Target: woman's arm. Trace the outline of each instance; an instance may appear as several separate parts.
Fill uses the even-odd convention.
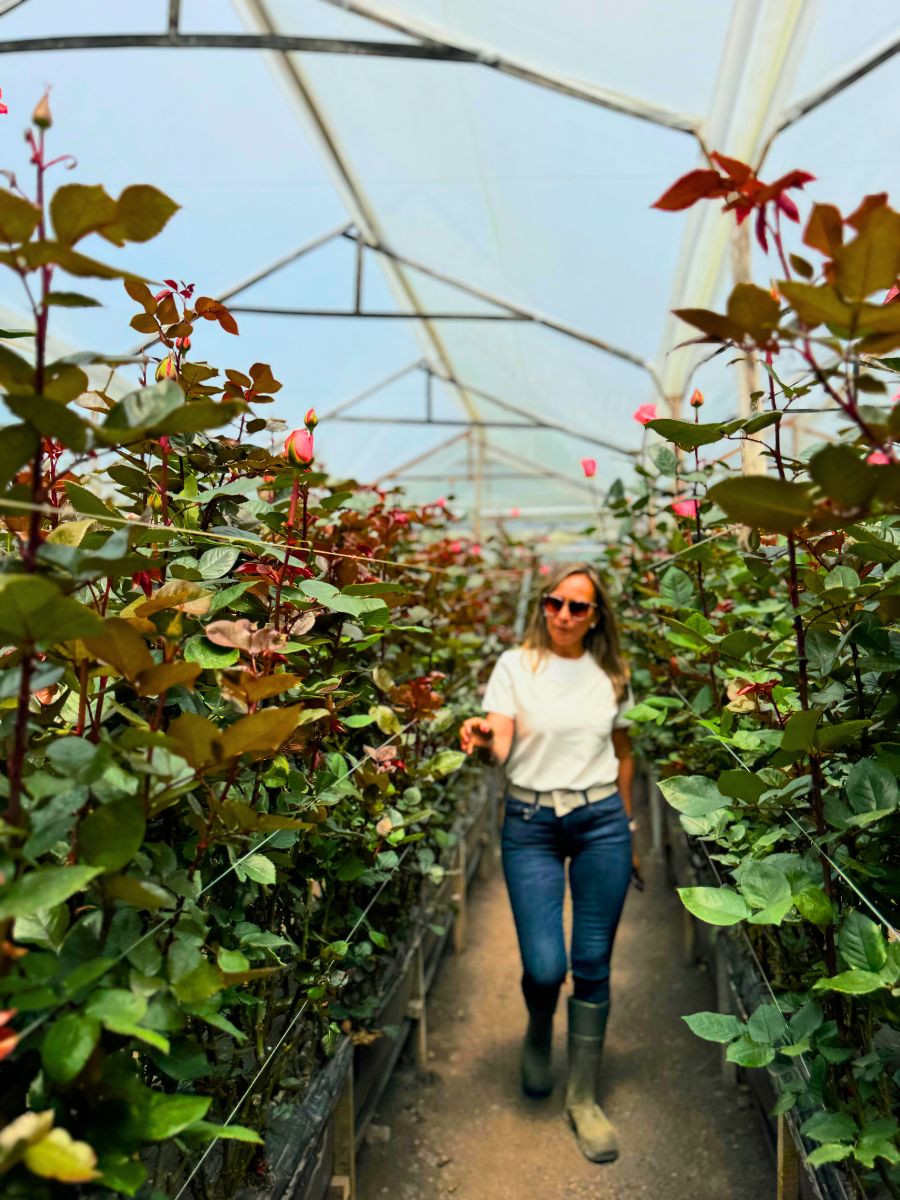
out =
[[[460,729],[461,747],[468,755],[481,748],[489,751],[494,762],[498,765],[505,763],[509,755],[513,739],[515,727],[514,719],[503,714],[489,711],[485,718],[473,717],[464,721]]]
[[[614,750],[619,763],[618,774],[618,786],[628,818],[632,820],[632,785],[634,770],[630,734],[626,729],[614,729],[612,734]]]

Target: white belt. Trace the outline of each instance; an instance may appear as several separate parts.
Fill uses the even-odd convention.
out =
[[[561,817],[578,808],[610,797],[618,791],[617,783],[595,785],[585,790],[556,789],[548,791],[538,791],[510,783],[507,786],[507,795],[536,807],[552,807],[557,817]]]

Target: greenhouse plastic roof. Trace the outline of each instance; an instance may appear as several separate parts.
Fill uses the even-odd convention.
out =
[[[845,205],[900,184],[900,126],[895,116],[900,18],[895,0],[872,0],[849,13],[844,0],[643,0],[624,5],[618,0],[396,0],[388,11],[379,0],[148,0],[138,5],[112,5],[102,0],[8,0],[1,4],[4,165],[26,174],[21,130],[45,84],[52,84],[53,148],[77,156],[74,178],[115,188],[151,181],[183,205],[163,235],[149,246],[128,248],[128,266],[155,278],[174,275],[222,297],[307,245],[317,245],[232,296],[242,340],[204,331],[201,356],[235,368],[268,360],[285,386],[271,412],[294,428],[310,405],[350,420],[323,419],[317,438],[321,459],[334,474],[403,482],[414,501],[454,493],[460,508],[550,525],[585,522],[614,478],[628,473],[643,432],[630,415],[641,403],[675,401],[699,383],[712,419],[737,412],[737,379],[721,360],[700,368],[670,308],[721,303],[730,281],[730,221],[709,205],[675,216],[649,207],[671,182],[700,161],[695,129],[708,147],[750,160],[773,138],[762,177],[798,166],[817,176],[808,195]],[[67,348],[134,349],[130,302],[116,286],[101,284],[103,310],[60,310],[55,335]],[[188,45],[195,34],[242,37],[337,39],[300,51]],[[357,305],[370,317],[274,315],[242,309],[353,312]],[[0,296],[4,324],[23,308],[9,289]],[[579,464],[584,456],[598,459],[597,477],[588,483]],[[367,43],[368,53],[336,53],[337,42]],[[77,39],[80,48],[47,49],[49,39]],[[20,39],[40,39],[41,48],[22,53]],[[759,260],[753,274],[766,283],[769,265]],[[157,34],[157,46],[122,44]]]

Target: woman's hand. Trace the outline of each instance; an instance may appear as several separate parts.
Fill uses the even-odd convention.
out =
[[[482,717],[472,717],[465,720],[460,727],[460,741],[462,750],[468,755],[479,750],[493,750],[494,731],[490,723]]]

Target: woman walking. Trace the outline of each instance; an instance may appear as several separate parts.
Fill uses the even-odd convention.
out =
[[[522,987],[529,1018],[522,1054],[522,1085],[527,1095],[541,1098],[553,1090],[550,1066],[553,1015],[568,966],[563,929],[565,864],[568,859],[573,915],[571,962],[574,990],[568,1002],[569,1073],[565,1109],[584,1155],[594,1162],[610,1162],[619,1155],[615,1131],[595,1099],[596,1080],[609,1012],[609,980],[612,946],[633,866],[630,825],[632,761],[624,711],[632,704],[613,611],[601,579],[591,565],[580,563],[562,568],[548,578],[521,647],[504,652],[496,663],[484,696],[485,717],[465,720],[460,741],[466,753],[481,749],[506,768],[508,782],[502,840],[503,863],[523,964]]]

